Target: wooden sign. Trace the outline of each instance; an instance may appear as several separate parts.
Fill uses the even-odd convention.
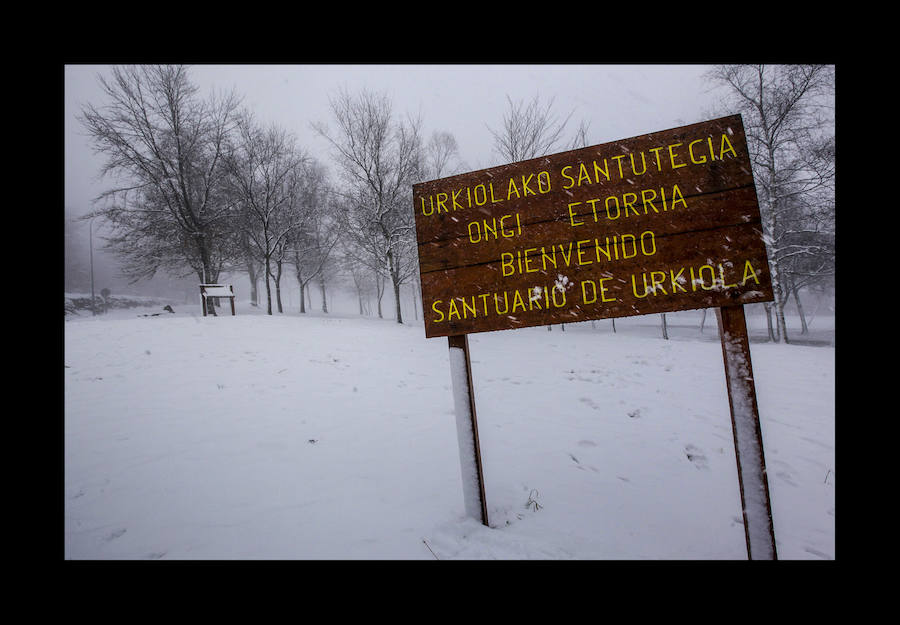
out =
[[[774,299],[749,155],[741,117],[736,115],[413,185],[413,193],[426,337],[434,337],[681,310],[758,303]]]
[[[414,185],[413,190],[426,337],[448,336],[466,514],[489,526],[467,333],[702,308],[717,308],[729,400],[748,557],[752,559],[777,559],[777,554],[760,425],[743,305],[774,300],[750,159],[741,117],[737,115]]]

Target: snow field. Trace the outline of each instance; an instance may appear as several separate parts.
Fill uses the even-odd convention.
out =
[[[469,335],[490,529],[465,515],[446,338],[426,340],[421,327],[367,318],[286,315],[270,317],[238,306],[238,316],[201,317],[198,306],[178,308],[178,314],[143,318],[133,314],[65,322],[65,558],[82,559],[746,559],[746,553],[722,355],[713,317],[702,340],[685,335],[672,340],[610,332],[604,322],[567,327],[567,332],[538,328]],[[751,343],[779,559],[834,559],[834,348]]]

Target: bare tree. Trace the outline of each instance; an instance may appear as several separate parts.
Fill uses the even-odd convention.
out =
[[[329,187],[325,168],[318,161],[312,160],[302,169],[302,181],[298,188],[298,209],[303,213],[302,226],[293,231],[286,241],[288,256],[292,262],[300,289],[300,313],[306,313],[306,297],[310,283],[314,280],[319,280],[323,295],[323,312],[327,312],[324,294],[324,275],[331,259],[340,234],[335,215],[336,211],[333,194]]]
[[[742,114],[753,164],[774,291],[777,331],[770,330],[770,337],[777,341],[779,336],[788,342],[784,311],[790,285],[790,258],[797,258],[802,233],[817,232],[803,211],[809,197],[829,189],[834,179],[834,159],[827,156],[833,153],[834,119],[834,67],[826,65],[725,65],[717,66],[708,74],[712,80],[728,88],[727,108]]]
[[[79,119],[86,129],[96,152],[107,157],[100,174],[116,179],[116,185],[99,196],[96,203],[106,203],[87,217],[102,216],[113,230],[108,244],[125,262],[123,271],[134,280],[152,277],[160,268],[172,272],[190,266],[202,282],[215,281],[233,249],[220,241],[226,236],[231,206],[222,188],[223,162],[228,145],[227,139],[234,123],[238,100],[233,94],[200,100],[184,66],[146,65],[113,68],[111,80],[98,77],[108,102],[104,106],[85,105]]]
[[[440,178],[457,172],[459,167],[459,157],[458,144],[453,134],[446,131],[434,131],[430,137],[424,149],[420,177],[427,180]]]
[[[332,133],[325,124],[315,124],[314,128],[330,143],[343,178],[343,185],[338,193],[342,198],[342,223],[350,240],[354,241],[372,268],[387,274],[392,281],[395,299],[396,323],[403,323],[401,306],[400,287],[415,271],[415,243],[411,191],[411,185],[418,178],[421,154],[420,125],[419,120],[396,121],[387,95],[362,91],[354,96],[342,90],[330,100],[331,110],[338,129]]]
[[[306,157],[298,151],[293,136],[273,124],[264,129],[254,121],[252,114],[244,111],[237,125],[236,147],[226,160],[233,193],[240,209],[240,217],[237,224],[246,235],[251,247],[262,261],[264,268],[267,302],[267,314],[272,314],[272,297],[270,280],[273,276],[280,285],[280,270],[276,276],[273,272],[273,257],[288,235],[300,226],[301,217],[291,209],[290,199],[294,193],[294,186],[299,182],[295,172]]]
[[[494,151],[506,162],[515,162],[533,158],[551,153],[557,149],[563,141],[566,127],[574,111],[561,120],[553,112],[553,98],[542,104],[538,93],[529,101],[514,101],[507,95],[508,108],[503,118],[501,128],[497,129],[488,128],[494,139]],[[579,131],[584,134],[586,127],[583,123]]]

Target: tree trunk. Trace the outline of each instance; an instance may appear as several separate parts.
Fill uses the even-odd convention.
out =
[[[395,299],[395,317],[398,324],[402,324],[402,313],[400,295],[400,284],[398,268],[396,267],[393,252],[389,249],[387,252],[386,257],[392,283]]]
[[[298,280],[300,287],[300,313],[303,314],[306,312],[305,305],[305,284],[301,281]]]
[[[775,336],[774,331],[772,320],[771,309],[771,303],[765,303],[763,304],[765,312],[767,324],[767,328],[769,339],[773,342],[778,342]]]
[[[267,257],[265,260],[265,281],[267,301],[267,315],[273,315],[272,306],[272,299],[270,282],[269,280],[271,273],[270,259]]]
[[[777,294],[775,303],[776,321],[778,334],[786,344],[789,343],[784,312],[787,297],[779,279],[777,287],[774,289]]]
[[[667,329],[666,314],[662,312],[661,317],[661,324],[662,336],[665,340],[669,340]]]
[[[324,276],[320,273],[319,282],[320,289],[322,300],[322,312],[328,314],[326,292],[326,285]]]
[[[250,296],[252,306],[258,306],[258,289],[257,291],[258,274],[255,267],[255,263],[248,261],[247,266],[251,289]]]
[[[382,306],[382,299],[384,291],[384,280],[380,275],[376,273],[375,277],[376,281],[377,303],[378,318],[383,319]]]
[[[805,318],[804,311],[799,295],[799,287],[794,287],[792,291],[800,319],[801,323],[801,335],[805,335],[808,334],[808,326]]]
[[[708,309],[704,308],[702,311],[702,315],[700,325],[700,333],[703,334],[704,328],[707,312]]]
[[[281,297],[280,285],[280,281],[282,273],[282,261],[278,260],[276,263],[276,268],[277,270],[275,275],[273,278],[275,283],[276,297],[277,309],[279,313],[283,313],[283,309]]]
[[[202,242],[201,240],[198,243],[201,259],[202,268],[200,278],[203,284],[211,283],[212,278],[211,274],[211,270],[208,252]],[[211,298],[203,298],[201,305],[205,305],[208,314],[216,316],[215,308]]]
[[[395,311],[396,319],[398,324],[403,324],[402,315],[400,295],[400,286],[396,278],[393,275],[392,278],[393,286],[395,298]]]

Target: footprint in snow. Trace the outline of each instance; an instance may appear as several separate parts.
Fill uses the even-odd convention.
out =
[[[114,531],[108,535],[104,537],[104,542],[109,542],[118,538],[125,534],[127,530],[126,528],[121,528]]]
[[[702,450],[691,444],[688,444],[684,450],[688,460],[694,464],[699,469],[708,469],[708,464],[707,457],[702,452]]]

